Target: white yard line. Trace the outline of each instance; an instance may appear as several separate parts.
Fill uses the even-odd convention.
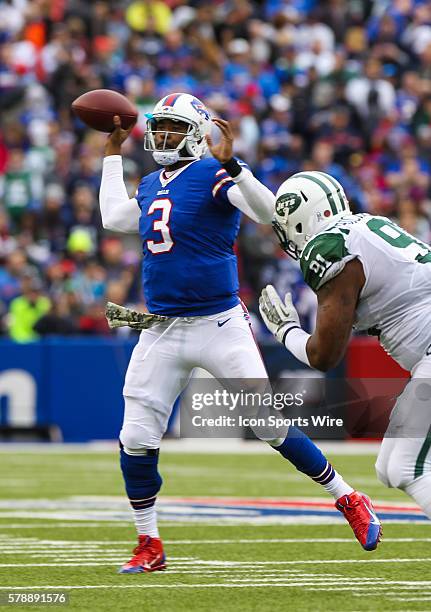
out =
[[[396,597],[410,596],[412,595],[411,591],[415,591],[419,588],[417,586],[414,582],[413,584],[406,585],[404,586],[400,586],[396,593]],[[421,596],[431,596],[431,588],[421,588]],[[367,592],[369,593],[364,593],[360,596],[368,597],[372,597],[374,596],[373,592]],[[387,595],[392,596],[392,588],[390,593]],[[378,588],[384,588],[382,587],[375,587]]]
[[[0,521],[0,530],[15,529],[33,529],[31,530],[42,528],[48,529],[71,528],[104,528],[108,527],[133,528],[133,521],[131,517],[131,521],[104,521],[84,520],[81,522],[73,522],[61,523],[57,521],[50,523],[27,523],[3,524]],[[163,527],[188,527],[194,524],[190,522],[174,521],[165,521],[161,520],[159,524]],[[223,522],[223,527],[238,527],[238,522],[233,523]],[[220,524],[205,523],[205,528],[212,527],[220,527]]]
[[[132,520],[128,521],[89,521],[61,523],[57,522],[47,523],[30,523],[26,522],[25,524],[0,524],[0,530],[9,529],[28,529],[51,528],[78,528],[121,527],[127,527],[129,528],[133,526]],[[189,522],[181,523],[174,521],[176,522],[169,523],[169,526],[190,526]]]
[[[52,527],[59,528],[80,527],[84,528],[99,527],[112,527],[129,528],[133,527],[133,518],[121,519],[109,518],[105,519],[86,517],[65,517],[54,518],[50,516],[38,517],[31,516],[25,517],[15,516],[9,517],[22,522],[4,522],[0,515],[0,531],[4,529],[37,528],[48,528]],[[256,527],[261,516],[230,517],[216,516],[190,517],[190,519],[166,517],[162,515],[159,519],[159,524],[165,527],[174,527],[199,526],[207,528],[215,527],[232,528],[236,529],[240,526]],[[325,516],[299,515],[299,519],[305,518],[309,522],[297,524],[314,525],[343,524],[343,517],[335,514]],[[384,518],[385,524],[396,523],[420,525],[426,527],[431,525],[430,521],[415,518],[408,521],[391,518]],[[289,525],[288,520],[292,521],[298,517],[294,515],[287,515],[280,518],[286,519],[285,525]],[[280,527],[281,523],[274,522],[273,525]],[[275,520],[279,520],[280,516],[275,516]],[[250,518],[256,522],[249,523]],[[262,522],[261,524],[272,524]]]
[[[37,538],[14,538],[10,536],[0,536],[0,552],[6,552],[14,549],[14,544],[29,544],[33,542],[32,546],[32,550],[61,549],[61,548],[78,550],[94,549],[95,552],[102,548],[112,546],[116,547],[127,546],[131,546],[133,543],[132,539],[128,540],[114,541],[104,541],[97,543],[91,540],[87,541],[42,540]],[[353,538],[269,538],[247,539],[224,539],[216,540],[212,539],[194,540],[163,540],[165,545],[180,545],[237,544],[300,543],[326,543],[330,544],[335,543],[357,544],[357,541]],[[420,537],[416,538],[386,538],[385,536],[384,541],[394,543],[431,542],[431,538]],[[11,538],[9,541],[5,538]],[[4,542],[8,544],[5,547]]]
[[[340,564],[349,564],[392,563],[416,563],[431,562],[431,558],[411,559],[350,559],[310,560],[286,561],[250,561],[244,562],[218,561],[195,559],[188,561],[183,561],[183,566],[218,567],[222,567],[235,569],[240,568],[245,568],[254,569],[260,567],[290,565],[311,565]],[[30,563],[4,564],[0,564],[0,568],[17,567],[55,567],[84,566],[111,565],[111,563],[99,562],[80,562],[78,563],[38,563],[34,564]],[[431,581],[416,581],[415,584],[431,585]],[[403,583],[409,585],[412,581]]]
[[[184,439],[164,440],[161,446],[163,453],[234,454],[274,454],[274,450],[264,442],[251,440],[247,441],[233,438],[201,439]],[[0,444],[0,452],[9,453],[58,454],[95,453],[105,452],[118,453],[118,441],[96,441],[91,443],[79,444],[14,443]],[[318,445],[324,453],[354,455],[377,454],[380,446],[380,442],[346,442],[338,441],[329,442],[321,441]]]
[[[406,563],[427,562],[431,562],[431,558],[390,558],[386,559],[332,559],[324,560],[320,559],[316,560],[262,561],[233,562],[227,561],[203,561],[205,560],[194,561],[195,564],[204,565],[225,566],[227,567],[232,566],[247,567],[254,568],[258,566],[279,565],[299,565],[332,564],[355,564],[359,563],[363,564],[378,563]]]
[[[179,589],[183,588],[188,589],[211,588],[264,588],[285,587],[298,588],[306,586],[304,582],[299,581],[293,582],[280,581],[276,583],[264,584],[260,582],[235,584],[231,583],[210,583],[184,584],[180,583],[176,584],[144,584],[104,585],[45,585],[4,587],[0,587],[1,590],[15,590],[19,591],[24,590],[57,590],[104,589],[111,589],[144,588]],[[326,591],[330,590],[343,591],[359,591],[369,587],[344,586],[338,585],[334,588],[317,587],[309,590],[320,591]],[[391,581],[386,583],[391,585]],[[383,587],[377,590],[381,590],[385,587]]]
[[[326,543],[330,544],[335,543],[341,543],[357,545],[357,541],[353,538],[298,538],[260,539],[216,540],[178,540],[174,541],[170,540],[164,540],[165,545],[170,545],[217,544],[250,544],[261,543],[265,544],[272,543],[315,543],[317,544]],[[425,542],[431,542],[431,538],[388,538],[384,537],[384,542],[390,542],[394,543],[398,542],[402,543]]]
[[[269,538],[263,539],[232,539],[210,540],[164,540],[165,544],[173,545],[176,544],[181,545],[204,544],[245,544],[264,543],[264,544],[273,543],[344,543],[357,545],[357,541],[353,538],[281,538],[273,539]],[[384,537],[384,542],[410,542],[431,542],[431,538],[388,538]]]
[[[415,601],[431,601],[431,597],[425,597],[427,596],[423,597],[417,597],[401,598],[395,597],[393,598],[397,601],[405,602],[404,601],[410,602]]]

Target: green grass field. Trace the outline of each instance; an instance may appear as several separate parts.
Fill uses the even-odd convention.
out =
[[[167,520],[161,523],[161,534],[165,542],[169,565],[167,571],[135,575],[117,575],[116,568],[128,559],[135,540],[134,528],[124,501],[122,481],[115,453],[87,453],[17,452],[1,453],[0,498],[0,593],[20,587],[28,592],[49,587],[69,592],[70,603],[62,608],[69,610],[162,610],[173,611],[324,610],[338,611],[427,610],[431,609],[431,524],[400,523],[384,525],[384,542],[375,553],[365,553],[354,539],[348,526],[330,518],[323,524],[301,524],[301,516],[289,523],[260,524],[241,520],[223,522],[222,518],[203,522],[187,515],[179,521]],[[160,463],[164,478],[163,497],[220,496],[230,497],[327,498],[319,487],[298,473],[274,453],[270,455],[227,455],[163,454]],[[353,485],[379,501],[412,503],[401,492],[386,489],[375,480],[372,456],[333,456],[333,463]],[[10,609],[42,609],[42,606],[14,606]]]

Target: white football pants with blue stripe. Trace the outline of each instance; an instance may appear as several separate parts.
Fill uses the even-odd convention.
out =
[[[389,426],[384,438],[376,463],[376,469],[378,477],[386,486],[400,488],[410,495],[431,519],[431,356],[426,356],[412,368],[410,380],[399,397],[391,414]]]
[[[123,426],[120,435],[120,439],[127,452],[139,454],[139,450],[159,448],[161,439],[167,427],[168,421],[176,399],[185,387],[193,369],[202,368],[217,379],[254,379],[267,382],[267,373],[251,330],[248,315],[240,304],[231,309],[214,315],[185,318],[174,318],[141,332],[139,340],[133,351],[127,372],[124,386],[125,410]]]

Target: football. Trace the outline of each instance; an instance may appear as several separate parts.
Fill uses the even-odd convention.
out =
[[[137,122],[138,112],[135,106],[123,95],[115,91],[104,89],[99,89],[85,93],[73,101],[72,106],[72,110],[85,124],[94,129],[103,132],[109,132],[113,131],[114,127],[113,119],[114,115],[119,115],[121,119],[121,125],[123,129],[127,129]]]

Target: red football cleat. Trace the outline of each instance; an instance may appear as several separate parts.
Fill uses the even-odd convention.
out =
[[[336,502],[335,506],[345,517],[349,523],[357,539],[365,550],[370,551],[376,549],[382,535],[382,529],[381,524],[373,508],[371,501],[367,495],[355,491],[348,495],[340,497]]]
[[[133,551],[134,555],[119,571],[119,573],[132,573],[151,572],[159,570],[164,570],[166,567],[165,556],[161,539],[148,536],[149,535],[139,535],[139,542],[137,547]]]

